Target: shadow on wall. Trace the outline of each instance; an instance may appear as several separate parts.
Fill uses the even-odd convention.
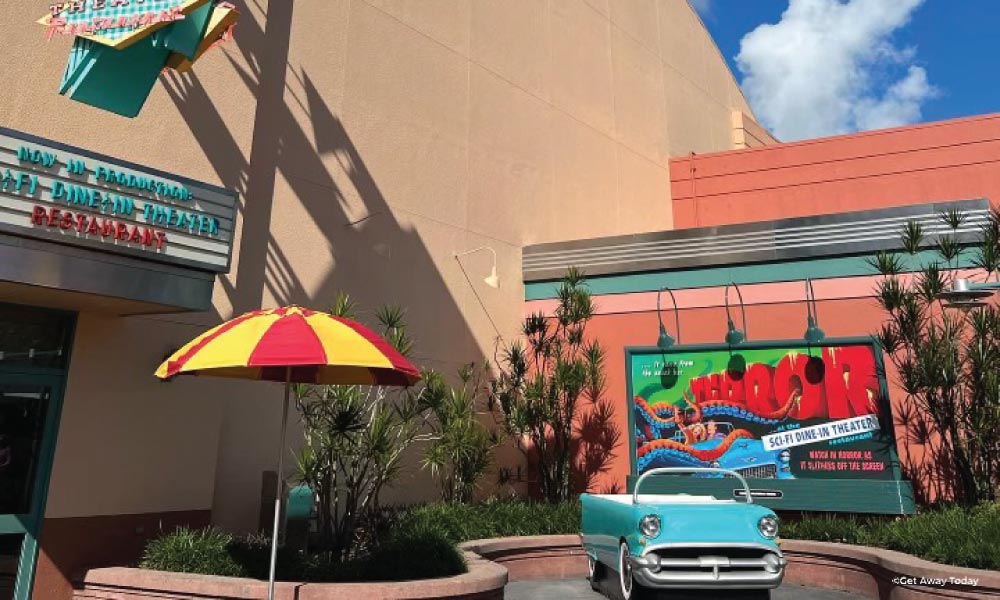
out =
[[[591,405],[582,400],[575,421],[573,438],[569,447],[570,494],[590,493],[617,494],[623,489],[617,479],[609,476],[614,468],[617,452],[627,452],[627,445],[622,449],[623,432],[616,420],[614,404],[610,399],[605,398]],[[538,500],[543,498],[537,466],[539,458],[537,446],[528,445],[523,454],[513,452],[505,453],[511,456],[519,454],[518,459],[523,459],[527,466],[522,472],[520,466],[516,471],[500,475],[501,483],[508,485],[515,485],[529,497]],[[599,487],[598,482],[611,479],[612,483]],[[550,447],[555,446],[552,440]]]
[[[414,363],[453,376],[459,364],[484,358],[455,298],[447,286],[428,247],[414,229],[399,222],[341,121],[308,74],[288,63],[295,2],[274,1],[254,11],[267,14],[260,22],[245,8],[233,42],[225,46],[227,59],[256,97],[255,123],[248,161],[195,73],[165,75],[160,79],[224,185],[241,192],[241,241],[234,251],[234,272],[219,281],[236,314],[268,304],[300,304],[322,310],[331,306],[338,291],[348,292],[366,310],[385,304],[404,306],[416,342]],[[223,526],[240,529],[257,522],[256,508],[249,509],[235,499],[260,493],[260,468],[267,468],[273,459],[270,443],[255,443],[265,433],[262,426],[279,404],[252,405],[236,399],[228,405],[219,461],[216,508],[224,507]],[[228,53],[242,52],[242,61]],[[220,500],[220,493],[233,502]]]
[[[954,483],[957,479],[958,475],[953,466],[954,458],[942,444],[940,435],[930,418],[915,407],[911,401],[897,403],[894,407],[894,423],[897,437],[903,436],[897,444],[903,478],[912,481],[916,503],[926,507],[936,502],[948,501],[954,499]]]
[[[435,258],[417,232],[399,222],[340,119],[307,73],[288,62],[294,2],[269,2],[263,26],[246,11],[236,31],[235,45],[244,60],[226,57],[257,98],[254,132],[248,161],[195,74],[167,73],[161,80],[224,185],[241,192],[242,235],[235,259],[236,274],[219,280],[236,314],[258,308],[264,303],[297,303],[322,309],[331,303],[337,291],[349,292],[364,308],[392,302],[406,308],[417,341],[415,362],[440,369],[450,377],[459,364],[485,360],[460,308],[435,263]],[[573,481],[575,490],[587,490],[611,465],[612,452],[621,439],[609,404],[584,413],[578,425]],[[246,486],[259,487],[259,473],[246,472]],[[321,234],[296,235],[298,225]],[[320,275],[314,265],[327,262],[332,266]],[[302,280],[302,271],[318,274]],[[242,518],[256,523],[256,513]]]
[[[954,467],[954,457],[942,443],[940,433],[926,411],[920,409],[915,400],[908,397],[901,385],[899,373],[888,359],[878,375],[887,381],[890,387],[893,427],[902,479],[911,481],[915,501],[918,506],[931,506],[936,503],[953,501],[955,497],[955,482],[959,479]]]
[[[616,481],[602,489],[595,489],[596,482],[601,479],[607,480],[606,474],[611,471],[616,450],[622,440],[622,432],[616,421],[612,401],[604,398],[593,406],[587,406],[578,425],[578,431],[573,452],[576,457],[571,475],[572,486],[575,493],[589,492],[593,493],[616,494],[622,490]]]
[[[341,289],[354,295],[365,307],[413,299],[411,292],[419,283],[421,306],[434,307],[437,319],[449,319],[445,325],[464,322],[459,306],[449,292],[430,254],[417,232],[401,227],[342,124],[306,72],[298,72],[288,62],[293,2],[269,2],[266,11],[266,31],[252,18],[244,18],[236,30],[235,43],[248,67],[228,56],[233,69],[239,72],[248,88],[256,92],[257,103],[251,155],[248,162],[195,75],[166,74],[163,83],[224,184],[241,192],[242,239],[236,259],[237,275],[221,279],[236,313],[257,308],[266,301],[265,290],[276,303],[313,303],[317,309],[332,302],[334,294]],[[300,263],[287,255],[303,241],[314,245],[307,254],[316,259],[332,256],[334,265],[319,283],[302,281],[298,272],[312,265]],[[296,224],[287,221],[305,217],[322,232],[322,239],[296,238]],[[285,99],[307,113],[313,132],[304,131]],[[323,159],[333,155],[345,177],[336,177]],[[278,176],[289,186],[290,197],[281,196]],[[356,197],[363,205],[363,211],[347,210]],[[466,328],[461,332],[472,349],[472,333]],[[414,322],[425,315],[411,313]],[[296,216],[300,205],[305,215]]]

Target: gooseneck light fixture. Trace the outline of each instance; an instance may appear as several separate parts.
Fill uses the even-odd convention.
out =
[[[454,258],[461,264],[460,257],[468,255],[485,250],[491,252],[493,257],[493,263],[490,275],[483,279],[484,283],[490,287],[496,289],[500,288],[500,280],[497,269],[497,252],[491,247],[483,246],[474,249],[454,254]]]
[[[805,280],[806,290],[807,324],[807,328],[804,334],[805,341],[809,344],[817,344],[821,342],[825,339],[825,333],[818,325],[817,307],[815,294],[812,281],[809,277]]]
[[[739,286],[735,282],[730,282],[726,285],[725,292],[725,305],[728,329],[725,338],[725,342],[731,346],[740,344],[747,339],[747,325],[745,313],[745,306]],[[730,288],[735,288],[739,301],[743,330],[737,329],[732,317],[729,299],[729,292]]]
[[[656,346],[662,350],[666,350],[676,343],[680,343],[681,336],[678,307],[675,296],[669,287],[664,286],[659,289],[657,293],[657,315],[659,326],[659,334]],[[665,291],[669,293],[672,302],[675,319],[675,329],[677,336],[676,340],[671,336],[667,332],[662,319],[661,306],[660,302],[661,294]]]
[[[972,288],[968,279],[963,278],[953,279],[949,290],[939,294],[945,308],[956,308],[964,311],[968,311],[972,309],[981,308],[987,305],[986,299],[994,295],[995,289]]]
[[[454,252],[453,255],[463,275],[470,287],[476,299],[489,321],[497,336],[497,339],[502,340],[503,336],[500,331],[493,317],[487,307],[475,285],[474,286],[461,260],[461,257],[478,252],[487,250],[492,253],[493,259],[493,263],[491,271],[489,275],[483,279],[484,283],[490,287],[496,289],[500,288],[500,280],[497,270],[497,253],[493,247],[484,246],[461,252]]]

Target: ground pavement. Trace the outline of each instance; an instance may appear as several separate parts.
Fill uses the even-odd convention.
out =
[[[547,580],[511,582],[505,587],[505,600],[600,600],[605,597],[593,590],[584,578],[568,580]],[[810,588],[789,584],[785,584],[772,592],[772,600],[862,600],[863,597],[847,593]],[[719,600],[723,600],[724,596],[719,595]]]

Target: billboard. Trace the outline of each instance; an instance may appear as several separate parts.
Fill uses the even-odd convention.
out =
[[[884,382],[880,372],[880,357],[870,341],[808,346],[794,342],[736,346],[676,347],[663,352],[654,348],[627,352],[634,442],[633,475],[658,467],[719,467],[739,472],[742,476],[777,483],[799,480],[898,480],[899,475]]]

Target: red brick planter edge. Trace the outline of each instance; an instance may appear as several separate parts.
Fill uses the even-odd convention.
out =
[[[827,589],[848,591],[877,600],[927,600],[934,599],[979,600],[993,598],[1000,600],[1000,572],[962,568],[935,563],[902,553],[875,548],[833,543],[792,540],[784,540],[781,545],[789,564],[785,578],[786,582]],[[469,542],[461,546],[508,568],[511,580],[584,577],[586,573],[586,558],[577,535],[504,538]],[[951,583],[950,578],[966,578],[978,580],[976,587]],[[929,580],[941,580],[944,584],[920,583],[922,578]],[[897,582],[892,580],[903,577],[909,580]]]
[[[275,600],[421,600],[444,599],[469,600],[502,600],[504,587],[507,581],[507,571],[501,566],[470,552],[464,552],[469,571],[465,574],[446,578],[400,582],[340,583],[305,583],[279,582],[276,586]],[[73,600],[200,600],[208,598],[222,600],[260,600],[267,597],[267,582],[249,579],[166,572],[122,567],[89,569],[78,582],[73,595]]]
[[[337,584],[278,583],[276,597],[281,600],[356,600],[360,599],[407,600],[455,599],[460,600],[503,600],[503,586],[509,581],[585,577],[586,558],[577,535],[517,537],[478,540],[462,544],[469,567],[469,573],[453,577],[420,581]],[[781,547],[789,561],[785,581],[820,588],[851,591],[877,600],[983,599],[1000,598],[1000,572],[947,566],[893,551],[843,544],[793,540],[784,540]],[[266,597],[266,581],[163,572],[117,567],[88,570],[78,582],[73,600],[186,600],[196,598],[216,598],[224,600],[258,600]],[[952,582],[952,578],[978,579],[976,587]]]

